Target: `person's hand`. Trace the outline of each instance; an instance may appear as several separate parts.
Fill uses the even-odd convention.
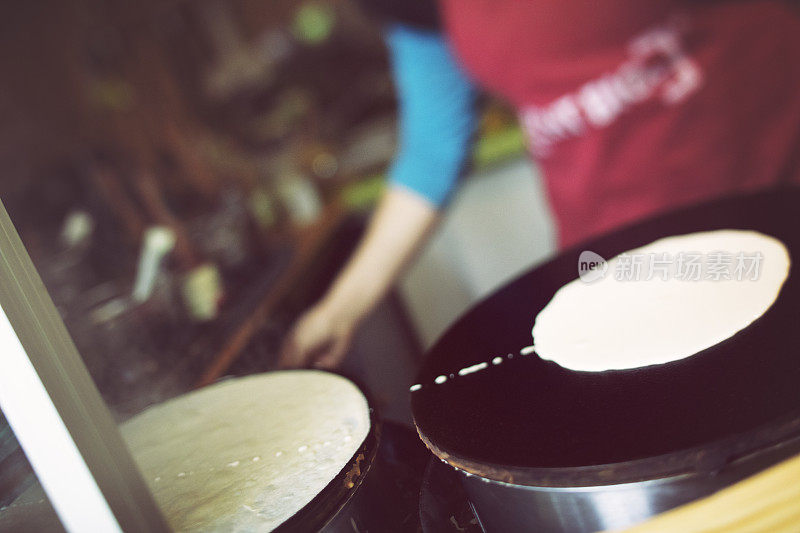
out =
[[[278,368],[302,368],[312,366],[320,368],[331,369],[338,367],[344,359],[351,345],[356,328],[356,321],[352,320],[344,313],[336,313],[321,303],[306,312],[297,320],[284,341],[278,363]]]
[[[278,364],[279,368],[298,368],[312,366],[323,368],[335,368],[343,361],[351,344],[356,329],[362,320],[370,313],[396,280],[402,268],[418,249],[437,219],[437,208],[426,199],[401,187],[389,187],[368,226],[366,234],[343,270],[339,274],[322,300],[299,318],[284,341]]]

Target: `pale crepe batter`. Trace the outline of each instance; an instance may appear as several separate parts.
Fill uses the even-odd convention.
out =
[[[122,426],[121,431],[155,498],[172,528],[177,531],[269,531],[281,524],[313,499],[343,468],[364,441],[370,428],[369,409],[364,396],[350,381],[333,374],[311,370],[279,372],[231,380],[177,398],[147,410]]]
[[[179,532],[259,532],[272,530],[296,513],[328,485],[345,466],[364,441],[370,429],[369,407],[361,392],[348,380],[333,374],[312,370],[278,372],[229,380],[177,398],[149,409],[124,424],[120,429],[148,485],[171,528]],[[30,488],[8,507],[0,509],[0,531],[64,531],[38,483]]]
[[[786,247],[777,239],[755,231],[719,230],[664,238],[611,259],[605,277],[589,284],[579,278],[563,286],[536,318],[532,333],[536,353],[543,359],[551,360],[568,369],[584,371],[599,371],[635,368],[671,362],[686,358],[729,338],[763,315],[776,300],[789,272],[790,258]],[[665,281],[660,270],[650,280],[620,280],[616,274],[622,261],[627,263],[631,256],[654,254],[661,259],[666,252],[673,259],[680,253],[700,253],[706,263],[716,251],[734,255],[731,269],[735,268],[737,254],[741,252],[750,257],[759,252],[761,256],[757,279],[709,279],[704,275],[700,281],[680,280],[675,275],[675,260]],[[641,273],[646,274],[649,267],[645,259]]]

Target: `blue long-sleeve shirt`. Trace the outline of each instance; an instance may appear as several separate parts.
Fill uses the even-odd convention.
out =
[[[388,45],[399,103],[399,148],[388,174],[391,186],[401,186],[420,195],[437,207],[445,203],[452,192],[469,154],[476,118],[474,107],[476,91],[456,62],[441,34],[398,25],[387,27],[385,38]]]

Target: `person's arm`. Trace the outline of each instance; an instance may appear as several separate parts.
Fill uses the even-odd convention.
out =
[[[346,354],[358,325],[390,288],[404,265],[416,251],[437,217],[437,210],[430,202],[416,194],[399,188],[391,188],[385,194],[372,218],[366,233],[356,251],[322,300],[302,316],[285,342],[280,361],[282,367],[300,367],[312,362],[321,367],[336,367]]]
[[[364,238],[323,299],[300,317],[285,340],[279,362],[280,367],[300,367],[312,364],[328,368],[337,367],[346,354],[358,325],[393,285],[403,268],[418,251],[436,220],[440,208],[451,193],[468,153],[474,122],[474,91],[455,63],[442,38],[433,33],[395,26],[388,29],[387,37],[400,104],[400,149],[390,170],[390,184],[369,224]]]

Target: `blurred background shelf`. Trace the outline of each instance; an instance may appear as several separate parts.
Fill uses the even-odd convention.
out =
[[[355,245],[385,184],[384,173],[396,146],[396,104],[388,62],[378,28],[349,0],[239,0],[49,1],[3,5],[0,38],[0,169],[0,194],[103,397],[120,422],[148,406],[229,375],[272,370],[282,338],[295,317],[322,294]],[[366,322],[343,369],[373,392],[384,416],[410,425],[407,392],[423,349],[470,303],[524,267],[544,257],[550,248],[549,224],[524,154],[523,136],[507,106],[485,98],[472,169],[432,242],[398,287]],[[0,508],[32,475],[6,424],[0,419]],[[150,229],[165,230],[175,241],[146,287],[144,302],[131,295],[142,273],[139,264]],[[498,239],[521,225],[532,225],[536,238]],[[500,257],[489,267],[484,257]]]

